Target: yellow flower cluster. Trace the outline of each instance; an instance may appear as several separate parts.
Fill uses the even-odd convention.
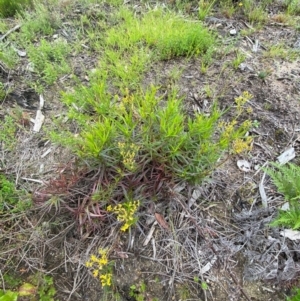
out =
[[[243,130],[247,130],[252,126],[252,122],[250,120],[246,120],[242,123],[241,127]]]
[[[239,97],[235,98],[235,102],[237,106],[237,110],[239,114],[240,113],[243,111],[243,107],[245,103],[249,101],[249,100],[253,98],[253,95],[248,92],[249,91],[244,91]]]
[[[140,202],[139,200],[135,201],[128,201],[118,205],[114,206],[109,205],[107,208],[107,211],[117,214],[117,218],[119,222],[120,221],[124,223],[122,227],[121,226],[121,231],[125,231],[130,227],[136,223],[137,219],[134,215],[138,209]]]
[[[226,139],[230,139],[232,135],[233,134],[235,129],[235,124],[236,126],[237,122],[235,119],[229,122],[221,121],[219,124],[219,128],[221,128],[223,130],[222,137]]]
[[[108,257],[107,250],[103,249],[99,249],[98,253],[99,253],[100,256],[98,257],[93,254],[91,255],[89,260],[85,263],[86,267],[91,268],[93,269],[92,273],[94,277],[99,279],[103,287],[104,286],[111,286],[112,282],[112,273],[110,267],[108,266],[109,260],[108,262]]]
[[[136,145],[132,143],[133,144],[127,144],[123,142],[119,142],[118,145],[122,159],[123,165],[130,171],[134,171],[136,167],[135,157],[137,153],[139,150],[139,146]]]
[[[251,151],[252,149],[252,143],[253,139],[249,136],[243,139],[237,139],[233,141],[233,151],[235,154],[239,154],[245,151]]]

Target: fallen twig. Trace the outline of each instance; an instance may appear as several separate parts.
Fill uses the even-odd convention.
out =
[[[228,271],[231,277],[237,286],[240,290],[241,292],[248,301],[252,301],[251,300],[246,293],[243,288],[242,288],[237,280],[233,274],[229,269]]]
[[[23,25],[19,24],[17,25],[11,29],[1,37],[0,36],[0,41],[3,41],[8,35],[17,30]]]

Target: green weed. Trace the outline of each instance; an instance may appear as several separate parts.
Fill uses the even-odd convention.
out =
[[[300,288],[294,288],[293,291],[293,295],[291,297],[287,297],[286,301],[299,301],[300,299]]]
[[[272,45],[264,54],[265,57],[277,58],[286,59],[284,60],[294,61],[298,59],[300,54],[300,51],[296,49],[287,48],[286,45],[282,44],[278,44],[276,45]]]
[[[16,291],[14,292],[10,290],[5,290],[7,291],[0,290],[0,301],[17,301],[20,297],[29,298],[25,300],[33,301],[37,300],[42,301],[53,301],[56,294],[56,290],[54,286],[53,277],[45,275],[41,275],[40,273],[36,273],[28,278],[29,282],[24,282],[21,286],[19,282],[18,287],[15,287]],[[7,280],[7,277],[4,279]]]
[[[217,0],[200,0],[199,3],[199,19],[203,21],[208,16],[214,5],[216,1]]]
[[[5,176],[0,174],[0,213],[18,213],[22,212],[31,207],[31,201],[25,191],[21,191],[17,190],[14,183],[8,180]]]
[[[14,37],[22,46],[26,46],[28,42],[33,42],[38,35],[52,35],[55,29],[59,28],[61,21],[59,13],[55,11],[55,3],[52,4],[54,7],[51,7],[50,3],[44,4],[42,2],[36,1],[34,7],[34,11],[25,12],[19,17],[22,24],[19,35]]]
[[[0,0],[0,16],[5,18],[14,16],[17,12],[20,12],[25,8],[31,5],[33,1],[29,0]]]
[[[298,0],[285,0],[285,5],[287,6],[287,10],[288,14],[295,15],[299,15],[300,13],[300,1]]]
[[[17,301],[18,297],[18,294],[19,293],[15,292],[9,290],[5,290],[5,291],[1,289],[0,290],[0,301]]]
[[[300,207],[299,203],[300,197],[300,167],[293,164],[289,164],[285,166],[275,163],[271,164],[277,169],[275,170],[270,168],[265,170],[267,174],[271,177],[279,192],[283,194],[285,198],[290,204],[290,209],[286,211],[280,210],[278,217],[270,224],[273,226],[285,226],[289,228],[296,229],[300,229]]]
[[[40,42],[39,47],[31,44],[28,47],[28,55],[31,62],[33,63],[34,71],[41,76],[44,81],[47,85],[53,84],[60,76],[69,72],[70,68],[66,60],[66,58],[70,50],[69,44],[63,40],[57,40],[51,43],[43,39]]]
[[[142,301],[146,300],[146,284],[143,282],[139,283],[141,284],[135,285],[131,285],[129,289],[129,296],[133,298],[134,298],[135,301]]]
[[[15,50],[11,47],[6,45],[1,42],[0,43],[0,61],[1,63],[6,69],[15,67],[19,60]]]
[[[231,18],[236,11],[241,8],[242,4],[242,2],[240,2],[240,5],[238,5],[231,0],[225,0],[220,2],[220,7],[223,14],[227,16],[225,17]]]
[[[119,167],[128,171],[122,157],[118,143],[126,143],[135,145],[139,148],[135,156],[135,172],[140,172],[148,161],[154,161],[164,166],[169,174],[193,182],[200,182],[211,170],[223,151],[227,150],[230,144],[238,137],[242,137],[248,127],[246,124],[235,130],[233,125],[229,130],[228,125],[217,126],[222,113],[214,106],[210,116],[198,114],[192,119],[185,116],[181,100],[177,98],[176,91],[170,94],[166,103],[157,96],[158,89],[153,87],[144,93],[142,91],[131,94],[127,91],[122,98],[113,98],[107,93],[103,83],[95,85],[95,92],[92,85],[90,90],[83,88],[74,94],[68,94],[64,95],[65,102],[73,107],[72,103],[81,108],[81,111],[92,109],[98,115],[89,122],[86,114],[72,113],[72,117],[79,121],[83,127],[83,131],[77,139],[79,156],[96,158],[98,162],[110,167]],[[213,136],[220,130],[219,140]],[[79,98],[80,104],[75,103]]]
[[[37,292],[38,298],[39,296],[39,301],[54,301],[54,298],[56,294],[56,290],[54,286],[54,282],[52,277],[50,276],[43,276],[38,286]]]
[[[242,62],[243,63],[245,61],[246,57],[247,56],[243,53],[239,51],[236,51],[236,57],[233,59],[232,64],[233,68],[236,70],[238,69]]]
[[[5,150],[13,150],[17,142],[15,135],[17,130],[16,121],[9,115],[4,116],[4,120],[0,120],[0,142],[2,145],[2,149]]]
[[[243,0],[245,1],[241,2],[243,5],[242,7],[244,11],[244,13],[248,19],[252,24],[255,23],[262,24],[266,22],[268,20],[268,16],[266,12],[266,9],[268,2],[260,2],[259,5],[256,1],[248,0]]]
[[[145,14],[140,21],[127,9],[120,9],[120,17],[125,20],[119,27],[115,27],[108,31],[107,36],[106,44],[121,50],[126,50],[137,44],[141,47],[146,46],[152,48],[159,59],[168,59],[180,56],[189,56],[195,54],[203,54],[215,43],[215,39],[213,35],[199,23],[188,20],[171,12],[166,12],[161,9],[153,10]]]
[[[6,95],[6,92],[4,86],[2,82],[0,82],[0,101],[3,101]]]

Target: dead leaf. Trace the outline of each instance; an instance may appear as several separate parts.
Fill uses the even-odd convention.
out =
[[[244,160],[238,160],[237,163],[238,168],[243,171],[246,172],[252,171],[251,170],[251,165],[248,161]]]
[[[295,149],[292,147],[291,147],[285,151],[278,157],[277,158],[277,159],[280,164],[284,164],[295,158]]]
[[[116,251],[116,255],[120,258],[124,259],[128,258],[128,254],[125,252],[120,251]]]
[[[155,213],[155,217],[158,223],[165,229],[169,230],[169,226],[168,223],[167,223],[162,215],[158,213]]]
[[[300,232],[295,230],[290,229],[286,229],[282,231],[281,230],[280,235],[288,238],[291,240],[300,240]]]

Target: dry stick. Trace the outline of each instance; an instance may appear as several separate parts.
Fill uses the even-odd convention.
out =
[[[17,25],[11,29],[5,34],[0,38],[0,41],[2,41],[11,33],[19,29],[19,28],[23,25],[19,24]]]
[[[190,219],[195,226],[199,235],[205,240],[206,240],[206,238],[201,229],[198,225],[197,222],[192,216],[187,208],[182,204],[180,200],[176,198],[176,199],[182,207],[184,210],[188,215],[187,217]]]
[[[1,271],[0,269],[0,274],[2,282],[2,287],[5,293],[5,284],[3,276]]]
[[[252,301],[251,300],[240,285],[239,283],[233,274],[229,269],[228,272],[233,280],[240,290],[244,296],[248,301]]]
[[[67,301],[69,301],[74,293],[75,293],[78,288],[81,284],[85,278],[84,276],[81,280],[79,277],[79,275],[81,267],[81,263],[79,261],[77,267],[76,271],[75,280],[74,278],[73,285],[72,290],[71,290],[67,299]]]
[[[180,201],[180,200],[177,199],[177,200],[188,215],[188,218],[195,224],[196,228],[197,229],[199,234],[206,240],[206,238],[202,233],[202,232],[195,219],[191,216],[190,212],[186,208]],[[233,274],[229,271],[229,273],[232,278],[242,293],[248,301],[252,301],[251,300],[247,295],[236,279]],[[211,248],[216,255],[216,252],[213,246],[211,246]]]

